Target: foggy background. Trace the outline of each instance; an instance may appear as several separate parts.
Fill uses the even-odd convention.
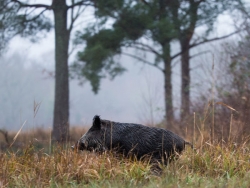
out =
[[[53,116],[54,92],[54,80],[53,76],[54,66],[54,31],[52,30],[45,38],[36,43],[32,43],[27,39],[23,39],[19,37],[14,38],[10,43],[6,52],[0,58],[0,107],[0,127],[10,130],[18,130],[26,119],[27,120],[24,129],[35,127],[43,127],[48,128],[52,126]],[[80,126],[89,126],[94,115],[99,114],[102,118],[122,122],[130,122],[148,124],[154,125],[164,119],[164,109],[163,74],[158,70],[148,66],[131,58],[121,56],[120,60],[127,70],[123,75],[117,77],[112,81],[108,79],[102,79],[100,90],[96,96],[92,91],[89,83],[87,82],[80,86],[78,80],[70,80],[70,124]],[[191,101],[195,101],[197,96],[202,92],[207,90],[210,86],[207,80],[211,79],[211,74],[213,59],[213,54],[218,52],[215,47],[220,45],[221,42],[210,43],[191,50],[191,55],[206,50],[210,50],[210,52],[191,60]],[[175,115],[178,119],[179,114],[180,98],[180,65],[178,60],[173,62],[173,83]],[[211,37],[228,34],[234,30],[232,21],[229,15],[220,15],[216,24],[216,28]],[[173,54],[179,51],[179,45],[173,44]],[[40,104],[36,116],[34,110],[34,104]],[[73,62],[75,58],[74,54],[70,56],[69,62]],[[214,59],[215,68],[219,69],[218,65],[218,60]],[[198,28],[196,32],[202,31],[203,28]],[[150,60],[150,56],[146,54],[146,58]],[[212,96],[207,96],[209,101]]]

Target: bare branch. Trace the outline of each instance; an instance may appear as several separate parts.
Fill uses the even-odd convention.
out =
[[[180,52],[179,52],[172,56],[171,59],[172,60],[178,57],[179,56],[184,52],[182,51]]]
[[[210,53],[212,52],[209,50],[205,50],[207,51],[203,51],[195,54],[189,57],[189,59],[190,59],[194,58],[203,54]]]
[[[188,49],[190,49],[194,47],[198,46],[202,44],[215,41],[227,38],[231,36],[240,32],[240,30],[238,30],[234,32],[227,35],[221,37],[217,37],[210,39],[205,39],[202,41],[195,43],[191,44]],[[171,61],[172,60],[176,58],[182,54],[183,53],[185,52],[183,51],[181,51],[177,53],[171,57]]]
[[[198,46],[202,44],[215,41],[227,38],[231,36],[240,32],[240,30],[238,30],[234,32],[227,35],[221,37],[217,37],[210,39],[206,39],[200,42],[191,44],[189,47],[190,50],[192,48]]]
[[[86,5],[84,6],[93,5],[93,3],[92,3],[88,0],[83,0],[81,1],[80,1],[69,6],[67,6],[67,9],[71,9],[77,6],[81,6]]]
[[[31,19],[25,20],[25,22],[35,21],[33,20],[35,20],[43,14],[46,10],[45,8],[43,11],[42,11],[36,16]]]
[[[158,56],[161,56],[161,54],[159,53],[154,49],[150,46],[146,44],[138,42],[134,42],[135,45],[139,45],[143,47],[138,47],[142,49],[140,50],[145,50],[153,53]]]
[[[122,54],[133,58],[138,60],[146,64],[154,67],[158,69],[163,72],[164,70],[155,64],[152,63],[142,58],[135,55],[129,53],[123,52]]]
[[[75,44],[73,47],[72,46],[68,53],[68,57],[70,57],[73,53],[77,47],[76,46]]]
[[[78,5],[78,9],[76,14],[74,17],[74,10],[73,12],[74,8],[72,8],[71,13],[71,21],[68,31],[71,32],[74,26],[74,24],[75,22],[84,11],[87,7],[86,5],[82,10],[80,5],[79,7]],[[71,1],[73,2],[74,0]]]
[[[42,4],[28,4],[21,2],[18,0],[11,0],[11,1],[19,4],[21,8],[22,7],[28,7],[33,8],[31,7],[36,8],[44,8],[48,10],[52,9],[52,7],[48,5]]]
[[[68,30],[70,34],[70,32],[71,32],[73,28],[75,18],[74,20],[74,8],[72,8],[71,13],[71,22]],[[75,2],[74,0],[71,1],[73,5]]]

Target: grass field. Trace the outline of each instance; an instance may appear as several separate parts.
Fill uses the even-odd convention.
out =
[[[188,147],[178,160],[171,163],[169,166],[165,167],[161,176],[156,176],[151,173],[150,166],[147,161],[139,161],[115,156],[111,153],[105,153],[101,155],[88,152],[78,152],[72,151],[69,147],[63,148],[58,147],[50,149],[38,144],[38,142],[25,142],[28,144],[19,148],[13,144],[12,148],[8,148],[0,153],[0,187],[148,187],[152,188],[157,187],[250,187],[250,153],[247,139],[243,139],[243,141],[237,144],[232,141],[227,143],[221,142],[212,144],[208,141],[202,140],[197,136],[197,145],[195,151]],[[20,135],[20,138],[28,140],[28,134]],[[45,140],[50,136],[43,136]],[[41,129],[39,135],[41,138]]]

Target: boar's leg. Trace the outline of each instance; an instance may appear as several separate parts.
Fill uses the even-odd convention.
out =
[[[163,155],[163,156],[159,153],[157,154],[152,155],[151,159],[150,160],[151,168],[150,170],[152,174],[158,176],[162,175],[163,169],[163,167],[168,165],[173,159],[173,156],[168,154]]]

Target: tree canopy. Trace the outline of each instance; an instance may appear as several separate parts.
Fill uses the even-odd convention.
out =
[[[4,49],[8,43],[14,36],[19,35],[22,37],[28,38],[33,42],[37,41],[39,38],[39,36],[42,36],[52,28],[52,24],[50,20],[42,14],[37,14],[39,15],[34,14],[33,11],[22,11],[20,8],[20,4],[13,3],[13,1],[9,0],[2,0],[0,3],[0,37],[1,41],[0,46],[0,51]]]
[[[78,52],[78,61],[73,65],[73,69],[79,78],[83,77],[90,81],[94,92],[97,92],[100,86],[100,80],[104,77],[111,74],[112,78],[124,72],[124,68],[116,57],[122,54],[129,56],[158,69],[164,74],[165,92],[165,106],[167,111],[166,115],[167,119],[173,118],[171,68],[173,59],[182,56],[183,72],[182,76],[184,101],[189,101],[190,80],[189,71],[189,60],[191,57],[189,53],[190,49],[208,42],[231,36],[231,34],[221,37],[209,38],[209,34],[213,30],[215,21],[220,14],[227,10],[233,9],[237,5],[234,1],[226,0],[215,1],[207,0],[173,0],[169,1],[155,0],[142,1],[126,0],[121,0],[117,1],[111,0],[101,0],[95,3],[97,22],[91,25],[84,31],[79,31],[76,37],[77,41],[85,44],[83,50]],[[174,54],[171,52],[171,43],[179,41],[181,45],[180,51]],[[146,59],[139,55],[138,51],[150,53],[154,55],[154,61],[150,62]],[[194,35],[195,30],[200,27],[205,28],[204,32],[199,34]],[[128,53],[127,48],[136,50],[135,53]],[[190,103],[185,103],[188,108]]]

